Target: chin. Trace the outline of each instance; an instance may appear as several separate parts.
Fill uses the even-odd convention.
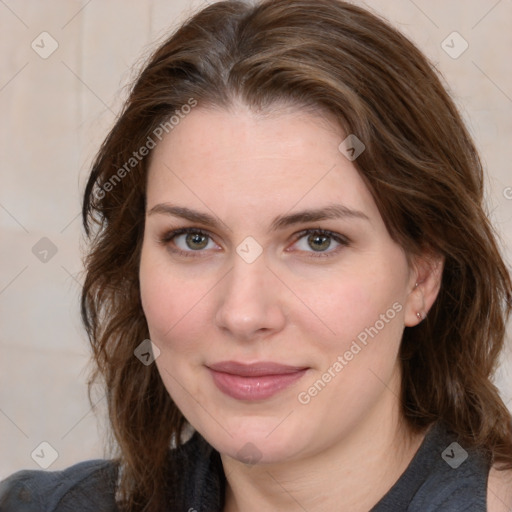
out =
[[[283,462],[292,459],[304,450],[309,444],[303,427],[299,428],[292,424],[286,426],[282,425],[275,427],[280,423],[273,420],[265,419],[259,420],[253,416],[239,419],[236,429],[231,425],[226,428],[229,434],[221,428],[207,428],[202,431],[198,429],[202,436],[220,453],[247,464],[267,464]]]

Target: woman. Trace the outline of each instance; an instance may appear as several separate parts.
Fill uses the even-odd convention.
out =
[[[251,511],[271,510],[344,511],[509,511],[512,507],[512,419],[491,379],[502,348],[512,286],[482,204],[482,170],[476,150],[452,102],[425,57],[404,37],[367,10],[336,0],[270,0],[253,6],[234,0],[211,5],[191,19],[155,52],[138,78],[122,114],[97,155],[84,196],[83,221],[91,242],[81,308],[98,368],[93,380],[104,378],[117,455],[112,461],[88,461],[58,473],[19,472],[3,483],[2,510]]]

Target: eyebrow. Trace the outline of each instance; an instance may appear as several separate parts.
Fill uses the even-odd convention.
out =
[[[330,204],[324,207],[316,209],[308,209],[293,213],[279,216],[274,219],[271,225],[271,230],[275,231],[292,225],[323,220],[354,218],[369,221],[369,217],[361,211],[351,209],[339,204]],[[161,214],[170,215],[178,217],[214,228],[219,228],[221,223],[218,219],[209,214],[197,211],[189,208],[176,206],[166,203],[160,203],[151,208],[146,215]]]

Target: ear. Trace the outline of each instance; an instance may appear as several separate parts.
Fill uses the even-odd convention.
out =
[[[411,276],[408,285],[409,291],[405,306],[405,312],[404,321],[406,326],[410,327],[418,325],[425,319],[437,296],[441,286],[442,277],[444,266],[444,256],[436,253],[429,252],[421,255],[413,257],[411,268]]]

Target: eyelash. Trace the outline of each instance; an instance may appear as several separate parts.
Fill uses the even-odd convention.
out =
[[[350,241],[347,237],[331,231],[319,228],[309,228],[311,229],[306,229],[294,234],[294,240],[293,244],[295,244],[301,239],[310,235],[318,235],[325,236],[330,238],[339,244],[339,246],[327,252],[317,251],[318,252],[310,251],[306,251],[308,257],[317,258],[326,258],[336,256],[341,249],[350,245]]]
[[[304,237],[311,235],[320,235],[328,237],[340,244],[338,247],[328,252],[319,251],[313,252],[306,251],[309,257],[316,258],[324,258],[331,257],[337,254],[341,248],[350,246],[350,240],[346,237],[331,231],[319,228],[306,229],[294,234],[294,244]],[[172,252],[181,256],[190,257],[200,257],[197,253],[203,252],[202,250],[194,251],[184,251],[175,247],[171,247],[170,244],[177,236],[184,234],[198,234],[207,237],[212,240],[214,239],[209,233],[199,228],[194,228],[181,228],[167,232],[159,238],[158,242],[167,247]]]

